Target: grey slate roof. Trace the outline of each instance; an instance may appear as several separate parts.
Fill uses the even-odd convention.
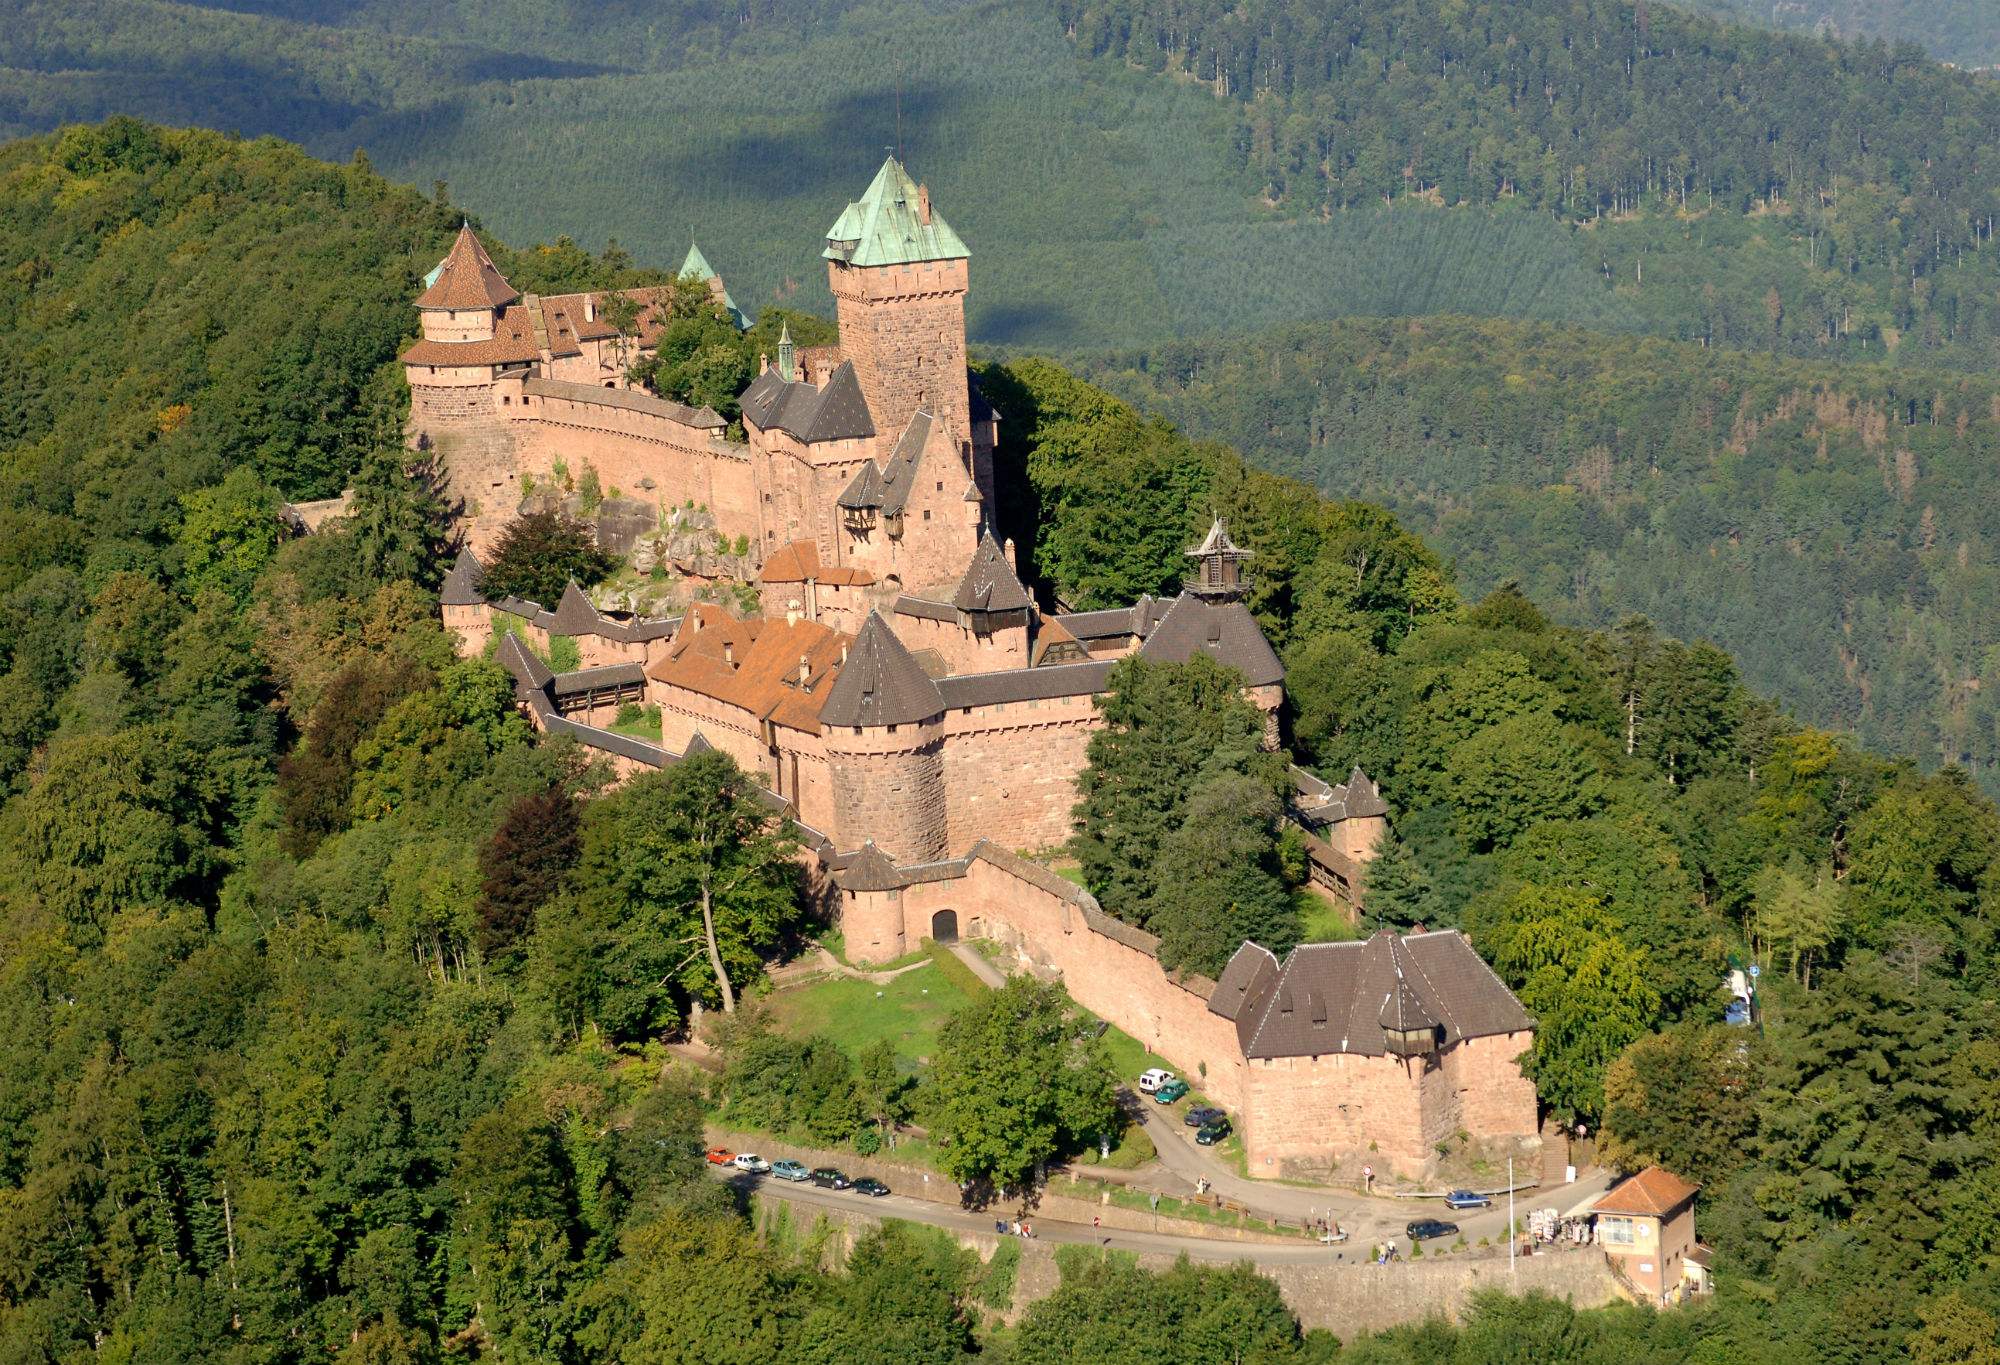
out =
[[[1240,601],[1205,599],[1186,592],[1174,600],[1147,635],[1138,654],[1158,663],[1183,663],[1200,653],[1240,670],[1251,687],[1283,682],[1285,669],[1249,610]]]
[[[928,676],[877,611],[870,611],[820,710],[822,724],[857,726],[878,726],[916,722],[940,715],[945,706],[937,684]]]
[[[1032,599],[1007,561],[1002,548],[988,528],[982,535],[971,562],[953,600],[953,605],[962,610],[995,612],[1021,610],[1032,606]]]
[[[640,412],[665,418],[685,426],[720,432],[728,423],[710,407],[694,408],[637,390],[606,388],[585,383],[530,377],[523,381],[524,395],[549,399],[558,399]]]
[[[918,412],[912,416],[880,471],[871,460],[864,464],[837,499],[839,506],[856,509],[878,508],[888,516],[903,512],[915,482],[915,475],[934,420],[930,414]]]
[[[550,686],[554,696],[563,697],[599,690],[632,687],[644,687],[646,681],[643,663],[628,662],[557,674],[553,676]]]
[[[1094,694],[1104,690],[1115,660],[1095,660],[1086,662],[993,672],[960,674],[938,680],[935,685],[946,707],[971,707]]]
[[[548,628],[551,634],[566,636],[601,634],[602,617],[575,580],[570,579],[557,605]]]
[[[485,599],[478,587],[483,568],[469,547],[462,549],[453,567],[440,589],[440,601],[442,606],[475,606],[483,604]]]
[[[1336,1054],[1385,1055],[1384,1021],[1402,1019],[1420,1029],[1430,1022],[1440,1026],[1445,1047],[1464,1038],[1526,1032],[1534,1021],[1462,935],[1448,931],[1400,936],[1383,929],[1364,941],[1299,945],[1274,970],[1268,953],[1247,944],[1231,961],[1209,1002],[1212,1011],[1234,1021],[1245,1057],[1311,1056]]]
[[[838,874],[839,883],[845,889],[852,891],[881,891],[899,888],[905,884],[893,861],[870,840],[856,853],[847,858]]]
[[[516,681],[516,695],[518,700],[528,700],[531,692],[547,693],[554,680],[555,675],[544,662],[527,647],[519,635],[509,630],[496,649],[495,658],[512,673]]]
[[[906,595],[899,595],[894,606],[896,614],[943,622],[956,623],[958,619],[957,610],[949,604]]]
[[[787,382],[774,369],[760,374],[744,392],[739,400],[746,418],[760,428],[782,430],[807,443],[875,436],[876,430],[851,361],[844,361],[821,388],[806,382]]]
[[[859,509],[880,507],[886,491],[882,478],[872,459],[865,462],[836,500],[841,507]]]
[[[1387,815],[1388,807],[1378,788],[1357,765],[1353,767],[1345,784],[1332,786],[1296,766],[1293,770],[1296,797],[1295,811],[1303,823],[1318,828],[1348,819]]]

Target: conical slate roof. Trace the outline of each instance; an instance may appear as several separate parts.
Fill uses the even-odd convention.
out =
[[[928,194],[908,176],[893,156],[886,161],[860,200],[850,203],[828,233],[823,257],[859,266],[876,266],[968,258],[970,253],[962,241],[936,211],[924,212]]]
[[[1032,599],[1009,564],[1003,550],[989,529],[982,536],[971,563],[953,599],[953,605],[964,611],[995,612],[1025,609],[1032,604]]]
[[[934,681],[927,675],[878,612],[870,611],[820,710],[822,725],[875,727],[918,722],[942,714],[945,705]]]
[[[486,600],[477,585],[484,570],[469,547],[461,550],[456,562],[440,589],[440,603],[444,606],[478,606]]]
[[[462,228],[434,281],[419,298],[416,306],[422,309],[480,309],[500,307],[519,298],[519,294],[501,275],[467,223]]]
[[[549,628],[552,635],[577,636],[600,633],[602,617],[575,580],[570,578],[553,614]]]

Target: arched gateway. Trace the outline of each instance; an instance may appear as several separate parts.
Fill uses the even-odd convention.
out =
[[[933,916],[931,936],[935,942],[942,944],[953,944],[959,940],[959,927],[955,911],[950,909],[937,911]]]

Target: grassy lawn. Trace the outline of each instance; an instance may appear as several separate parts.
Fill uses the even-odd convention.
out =
[[[767,1002],[774,1019],[786,1033],[799,1037],[817,1033],[831,1037],[853,1056],[884,1037],[893,1041],[900,1055],[913,1061],[934,1054],[937,1031],[948,1014],[966,1004],[968,997],[936,970],[917,970],[898,977],[884,985],[843,977],[774,993]]]
[[[1361,932],[1347,922],[1339,908],[1316,893],[1302,889],[1293,895],[1299,913],[1302,931],[1301,942],[1335,942],[1351,940],[1361,936]]]

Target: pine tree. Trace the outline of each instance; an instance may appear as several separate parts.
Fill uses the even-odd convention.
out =
[[[1430,879],[1392,829],[1386,826],[1374,845],[1374,856],[1366,867],[1362,909],[1380,926],[1401,929],[1428,922],[1433,917]]]

